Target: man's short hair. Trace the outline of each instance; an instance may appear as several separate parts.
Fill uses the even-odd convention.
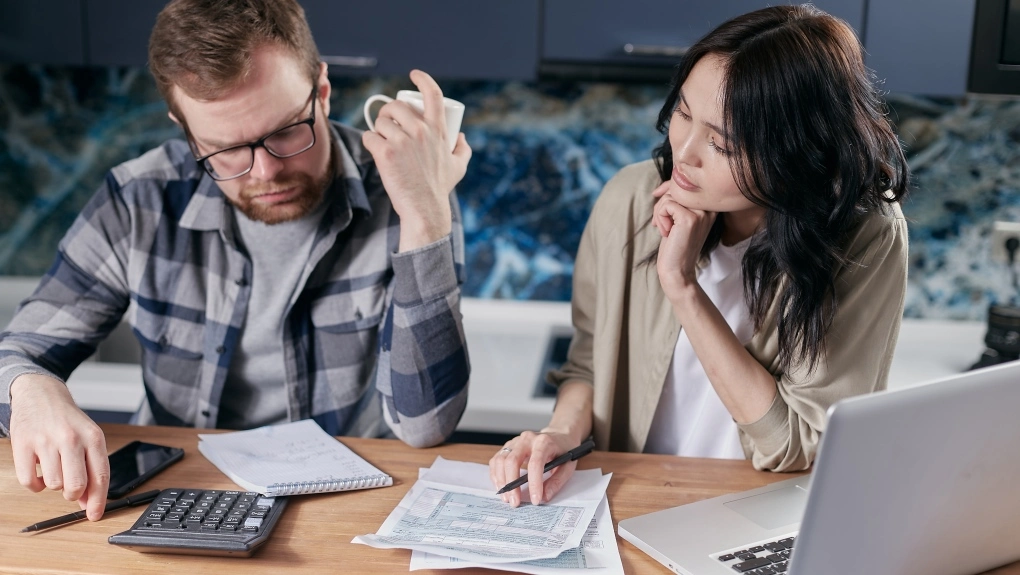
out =
[[[261,47],[274,46],[290,51],[307,69],[308,76],[313,79],[318,77],[320,57],[302,8],[295,0],[172,0],[160,12],[150,37],[148,52],[149,66],[158,87],[170,110],[179,120],[184,121],[174,101],[174,85],[190,97],[199,100],[212,100],[222,96],[245,81],[252,72],[254,53]]]

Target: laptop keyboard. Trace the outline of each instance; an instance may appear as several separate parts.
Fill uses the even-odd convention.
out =
[[[732,568],[735,572],[747,575],[773,575],[786,573],[790,556],[796,538],[791,536],[761,543],[747,547],[711,555],[719,561]]]

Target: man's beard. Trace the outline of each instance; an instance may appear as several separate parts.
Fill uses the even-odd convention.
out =
[[[246,186],[241,189],[237,199],[229,201],[249,219],[271,225],[299,219],[307,215],[320,205],[332,177],[331,171],[327,170],[325,174],[317,180],[307,174],[301,173],[267,183]],[[276,193],[296,187],[300,190],[299,195],[286,203],[278,204],[266,204],[254,201],[256,197],[269,193]]]

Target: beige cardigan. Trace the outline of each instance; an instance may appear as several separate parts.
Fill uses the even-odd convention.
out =
[[[575,332],[565,365],[547,376],[552,384],[577,379],[594,385],[594,435],[599,449],[638,452],[643,450],[681,328],[659,283],[654,265],[635,266],[659,245],[659,231],[645,223],[650,220],[654,199],[651,192],[662,182],[651,160],[625,167],[607,183],[595,205],[581,239],[574,271],[572,309]],[[767,413],[753,423],[738,426],[743,449],[758,470],[790,471],[806,469],[812,464],[824,426],[828,407],[842,398],[885,389],[903,310],[907,272],[907,226],[897,203],[868,215],[854,232],[847,249],[852,264],[838,271],[835,282],[838,310],[827,339],[825,359],[809,374],[803,364],[782,373],[777,370],[778,336],[772,312],[766,328],[755,334],[745,348],[777,378],[778,395]]]

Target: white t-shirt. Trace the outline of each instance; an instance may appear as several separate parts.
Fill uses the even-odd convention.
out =
[[[660,399],[652,423],[644,452],[649,453],[670,454],[693,457],[745,459],[744,453],[739,439],[737,425],[715,391],[690,343],[685,330],[681,329]],[[709,265],[699,270],[698,283],[718,309],[740,342],[746,346],[753,334],[753,325],[744,298],[741,259],[750,242],[750,238],[731,246],[719,245],[711,252]]]

